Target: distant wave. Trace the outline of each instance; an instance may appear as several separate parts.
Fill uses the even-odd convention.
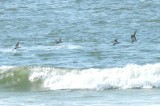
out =
[[[70,44],[64,43],[62,45],[58,45],[57,43],[57,45],[47,46],[41,46],[43,45],[28,47],[22,46],[22,47],[18,49],[24,52],[29,51],[44,50],[42,51],[56,50],[69,49],[69,50],[76,49],[80,49],[83,47],[79,45]],[[12,52],[12,51],[14,47],[11,48],[10,46],[10,48],[6,48],[0,49],[0,52],[4,53],[8,53],[9,51],[9,53]]]
[[[114,89],[133,89],[154,88],[160,88],[160,63],[155,63],[157,64],[149,64],[143,65],[129,64],[124,67],[120,68],[119,67],[103,69],[97,69],[93,68],[87,69],[66,69],[62,68],[46,67],[23,67],[1,66],[0,68],[0,87],[5,87],[19,89],[19,88],[24,89],[44,89],[55,90],[59,90],[68,89],[66,90],[75,89],[99,90]]]
[[[70,44],[65,43],[64,45],[57,45],[56,44],[55,49],[77,49],[82,48],[82,46]]]

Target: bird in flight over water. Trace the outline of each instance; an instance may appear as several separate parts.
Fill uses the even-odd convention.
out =
[[[62,38],[59,38],[59,40],[55,40],[56,44],[62,43]]]
[[[119,44],[119,42],[116,38],[113,42],[113,45]]]
[[[137,41],[136,37],[137,29],[131,36],[131,41],[132,39],[131,43],[135,42],[136,41]]]
[[[12,51],[16,49],[20,48],[20,41],[18,41],[16,45],[15,46],[15,47]]]

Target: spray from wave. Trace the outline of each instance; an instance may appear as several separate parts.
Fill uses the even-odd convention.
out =
[[[18,88],[25,89],[47,89],[52,90],[73,89],[87,89],[96,90],[117,89],[132,89],[153,88],[160,88],[160,63],[156,63],[158,64],[137,65],[133,64],[126,65],[126,66],[121,68],[117,67],[116,68],[100,69],[91,68],[89,69],[66,69],[50,67],[12,67],[4,66],[0,67],[0,87],[16,88],[17,90]]]

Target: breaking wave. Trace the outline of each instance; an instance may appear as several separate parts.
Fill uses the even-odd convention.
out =
[[[47,89],[51,90],[78,89],[96,90],[117,89],[133,89],[154,88],[160,88],[160,63],[155,63],[157,64],[149,64],[143,65],[129,64],[124,67],[120,67],[101,69],[92,68],[88,69],[66,69],[62,68],[46,67],[36,67],[38,66],[30,67],[23,67],[1,66],[0,69],[0,87],[4,88],[27,89]]]

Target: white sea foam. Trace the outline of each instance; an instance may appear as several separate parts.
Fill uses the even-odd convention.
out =
[[[79,49],[83,47],[79,45],[70,44],[64,43],[59,45],[57,44],[58,45],[46,46],[41,46],[43,45],[36,46],[26,47],[24,46],[18,49],[18,51],[23,51],[24,52],[37,50],[41,50],[45,51],[54,50],[69,49]],[[12,48],[8,48],[0,49],[0,52],[5,53],[13,53],[17,52],[17,50],[13,50],[14,47],[10,47]]]
[[[78,49],[82,47],[78,45],[66,44],[61,44],[63,45],[59,45],[47,46],[42,46],[42,45],[30,47],[24,47],[20,49],[24,49],[26,52],[26,50],[30,51],[33,50],[31,51],[36,50],[44,50],[42,51],[54,50],[67,49]],[[9,51],[10,53],[11,49],[10,51],[8,50],[6,50]]]
[[[48,88],[52,90],[67,89],[94,89],[98,90],[111,89],[123,89],[142,88],[159,88],[160,86],[160,63],[156,63],[158,64],[137,65],[133,64],[126,65],[125,67],[120,68],[100,69],[93,69],[95,68],[79,70],[77,69],[59,69],[47,67],[37,67],[30,69],[32,70],[30,74],[29,79],[32,83],[38,80],[42,80],[42,85],[43,87]]]
[[[16,66],[0,66],[0,73],[2,73],[6,71],[15,67]]]
[[[12,52],[13,48],[2,48],[4,49],[0,49],[0,52],[4,53],[8,53]]]
[[[57,45],[53,47],[56,49],[78,49],[82,47],[78,45],[68,44],[64,44],[62,45]]]

